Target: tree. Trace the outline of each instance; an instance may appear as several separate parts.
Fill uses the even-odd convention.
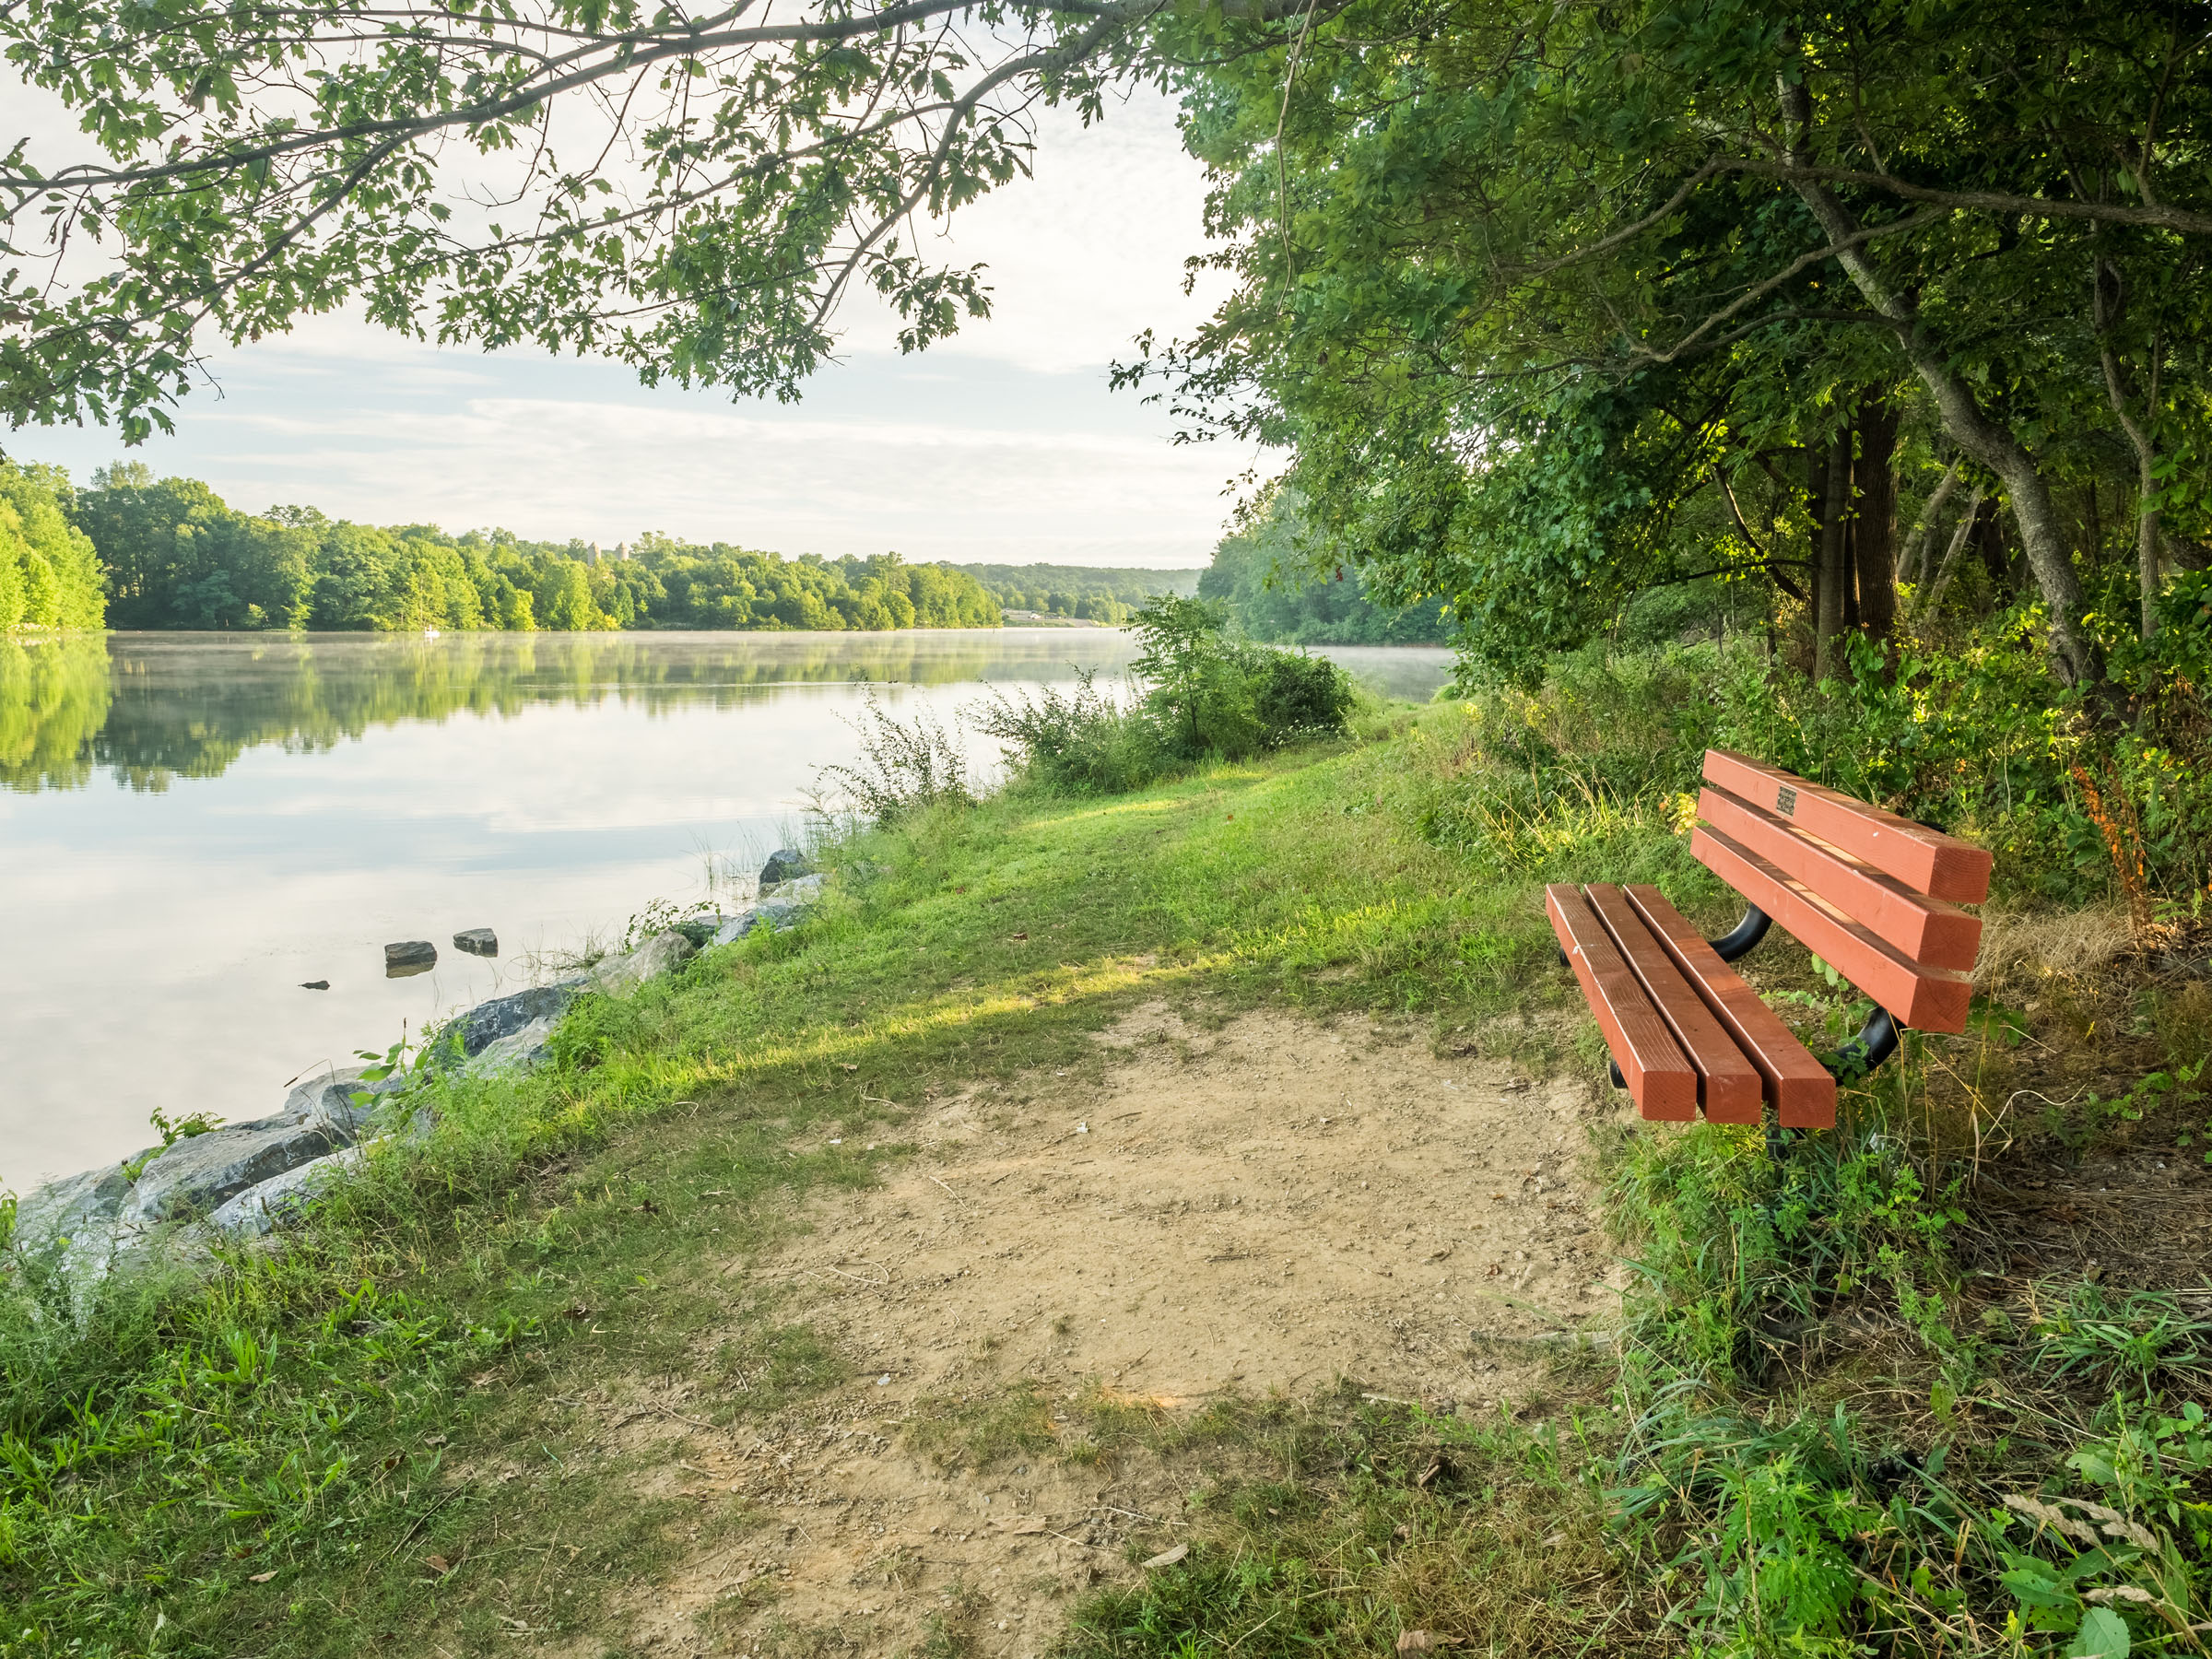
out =
[[[1295,491],[1281,490],[1267,498],[1246,528],[1221,540],[1196,586],[1199,598],[1221,603],[1232,626],[1250,639],[1293,643],[1400,643],[1446,641],[1451,631],[1440,600],[1430,598],[1412,607],[1389,606],[1371,600],[1359,568],[1336,562],[1312,536],[1304,520],[1302,500]]]
[[[584,566],[568,559],[551,563],[538,586],[533,592],[533,614],[541,628],[557,631],[587,631],[604,627],[604,620],[594,603]]]
[[[2068,683],[2099,684],[2104,671],[2060,490],[2102,467],[2120,406],[2141,411],[2155,480],[2194,453],[2208,382],[2185,354],[2205,300],[2160,282],[2191,268],[2212,229],[2212,85],[2195,11],[2178,3],[1999,6],[1985,0],[1877,0],[1837,9],[1732,0],[1642,0],[1624,7],[1563,7],[1521,0],[1475,12],[1432,0],[1362,0],[1262,51],[1253,24],[1207,23],[1227,48],[1185,74],[1193,144],[1222,174],[1211,212],[1241,288],[1205,331],[1128,369],[1131,380],[1166,373],[1198,430],[1230,430],[1286,446],[1321,530],[1374,569],[1380,592],[1452,595],[1477,648],[1507,665],[1598,629],[1637,588],[1700,574],[1699,555],[1806,604],[1824,649],[1855,609],[1878,631],[1889,594],[1888,420],[1956,456],[2006,500],[2041,602],[2054,668]],[[1765,512],[1731,510],[1732,532],[1702,547],[1673,533],[1706,497],[1763,492]],[[1802,554],[1773,535],[1819,533]]]
[[[175,477],[157,481],[144,465],[133,465],[96,473],[93,488],[77,497],[74,515],[76,525],[89,536],[104,564],[113,625],[127,629],[176,626],[179,588],[204,582],[211,571],[217,534],[228,525],[231,512],[206,483]]]
[[[23,627],[67,629],[97,629],[104,624],[105,600],[97,559],[88,539],[70,524],[67,510],[74,493],[59,469],[41,466],[23,467],[0,461],[0,634]]]
[[[790,396],[830,347],[830,320],[842,294],[865,283],[898,310],[904,347],[921,347],[989,309],[981,271],[925,260],[903,227],[915,215],[941,216],[1024,171],[1033,103],[1071,101],[1096,118],[1107,86],[1135,70],[1159,0],[902,0],[865,7],[821,0],[769,18],[743,0],[696,13],[669,0],[581,0],[323,5],[296,0],[180,14],[124,0],[20,0],[0,8],[0,41],[18,74],[65,100],[101,153],[99,159],[43,160],[20,141],[0,162],[0,215],[12,264],[0,281],[0,402],[12,422],[112,419],[135,441],[168,418],[206,334],[241,342],[287,328],[301,315],[357,302],[380,324],[490,347],[520,341],[612,356],[658,378]]]
[[[1191,755],[1205,749],[1203,712],[1208,688],[1218,675],[1224,618],[1219,607],[1202,600],[1162,594],[1150,599],[1135,612],[1133,624],[1143,650],[1131,663],[1132,672],[1149,681],[1170,728]]]

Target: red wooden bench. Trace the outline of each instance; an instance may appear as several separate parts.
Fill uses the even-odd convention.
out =
[[[1653,886],[1559,885],[1547,888],[1547,909],[1557,936],[1612,1050],[1614,1082],[1628,1089],[1644,1118],[1757,1124],[1770,1102],[1782,1127],[1832,1127],[1839,1071],[1864,1076],[1896,1050],[1900,1026],[1946,1033],[1964,1030],[1982,922],[1957,906],[1985,899],[1992,863],[1989,852],[1748,758],[1718,748],[1706,754],[1691,853],[1748,900],[1745,919],[1723,939],[1704,940]],[[1830,1067],[1810,1052],[1727,964],[1757,945],[1775,921],[1872,999],[1877,1012]]]

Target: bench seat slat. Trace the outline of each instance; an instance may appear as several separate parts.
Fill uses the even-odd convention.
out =
[[[1692,831],[1691,853],[1903,1024],[1924,1030],[1958,1033],[1965,1029],[1971,994],[1971,978],[1959,971],[1916,964],[1775,865],[1711,825],[1700,824]]]
[[[1699,816],[1807,887],[1915,961],[1945,968],[1971,970],[1977,958],[1982,922],[1945,900],[1923,897],[1896,877],[1872,866],[1799,825],[1794,824],[1715,785],[1700,792]]]
[[[1732,751],[1712,749],[1705,754],[1704,780],[1783,818],[1930,897],[1963,903],[1979,903],[1986,899],[1993,861],[1990,852]]]
[[[1546,888],[1547,912],[1585,997],[1600,1025],[1643,1118],[1689,1122],[1697,1117],[1697,1077],[1671,1032],[1581,892],[1572,885],[1554,884]]]
[[[1583,894],[1698,1075],[1698,1098],[1707,1122],[1754,1124],[1761,1121],[1763,1088],[1760,1075],[1679,970],[1671,954],[1618,886],[1593,884],[1584,887]]]
[[[1835,1122],[1838,1090],[1834,1077],[1749,984],[1722,960],[1707,940],[1651,885],[1632,885],[1624,889],[1631,903],[1761,1077],[1763,1097],[1774,1103],[1780,1126],[1794,1128],[1831,1128]]]

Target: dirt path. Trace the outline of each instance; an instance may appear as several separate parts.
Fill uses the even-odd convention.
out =
[[[1579,1084],[1529,1085],[1499,1064],[1444,1058],[1363,1021],[1326,1028],[1282,1014],[1253,1014],[1206,1033],[1153,1006],[1100,1039],[1119,1052],[1102,1088],[1048,1077],[933,1103],[912,1120],[923,1152],[877,1190],[825,1203],[782,1257],[751,1269],[803,1287],[791,1311],[837,1345],[862,1371],[856,1382],[737,1438],[677,1433],[664,1443],[669,1489],[737,1497],[750,1517],[635,1608],[640,1646],[691,1653],[903,1653],[941,1629],[979,1654],[1034,1655],[1050,1644],[1067,1596],[1127,1566],[1127,1539],[1165,1546],[1183,1508],[1175,1470],[1143,1455],[1094,1462],[1018,1450],[1087,1397],[1171,1413],[1220,1392],[1311,1394],[1347,1377],[1372,1393],[1466,1413],[1513,1406],[1535,1382],[1536,1349],[1490,1341],[1603,1322],[1618,1280],[1576,1175],[1592,1101]]]

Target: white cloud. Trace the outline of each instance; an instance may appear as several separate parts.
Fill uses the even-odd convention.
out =
[[[194,393],[177,413],[178,435],[153,440],[140,456],[160,471],[203,477],[239,507],[300,501],[354,520],[505,526],[527,536],[616,541],[647,528],[792,552],[871,553],[893,547],[914,559],[1183,565],[1204,563],[1229,512],[1223,486],[1251,464],[1249,452],[1215,446],[1173,447],[1165,412],[1107,388],[1105,369],[1144,328],[1173,335],[1205,315],[1218,288],[1182,294],[1182,260],[1202,248],[1203,170],[1181,149],[1169,100],[1147,90],[1085,130],[1071,111],[1040,111],[1034,178],[1017,181],[922,237],[925,256],[988,265],[995,312],[946,346],[914,358],[892,350],[894,322],[872,297],[858,297],[842,318],[845,357],[818,372],[795,407],[642,385],[620,367],[519,351],[490,355],[439,349],[342,315],[312,319],[290,334],[213,356],[214,385]],[[28,429],[6,439],[10,453],[68,465],[80,478],[122,452],[107,433]],[[61,135],[52,112],[26,110],[43,137]]]

